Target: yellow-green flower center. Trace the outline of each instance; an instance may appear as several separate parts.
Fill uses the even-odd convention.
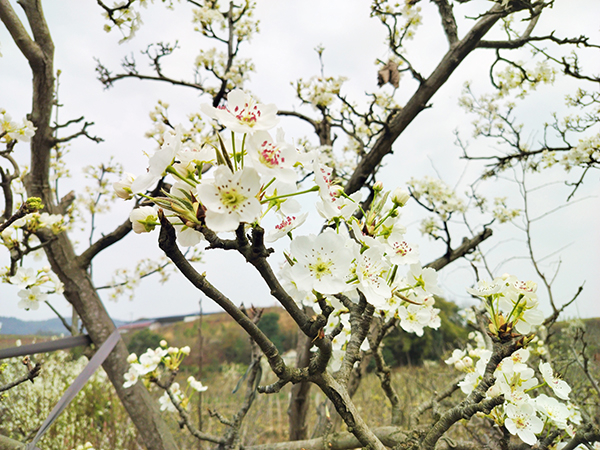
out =
[[[234,210],[248,198],[243,195],[234,189],[223,191],[221,193],[221,201],[226,208],[229,209]]]
[[[309,265],[309,270],[313,273],[316,278],[320,280],[323,276],[328,275],[332,273],[330,269],[334,262],[330,261],[324,261],[318,258],[316,263]]]

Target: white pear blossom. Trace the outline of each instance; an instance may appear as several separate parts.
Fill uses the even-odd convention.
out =
[[[166,411],[175,413],[177,410],[175,406],[172,402],[167,392],[165,392],[159,399],[160,411]],[[179,383],[174,382],[169,389],[174,396],[177,401],[180,402],[184,399],[184,394],[181,389]]]
[[[390,198],[394,205],[399,206],[397,207],[402,207],[407,203],[410,198],[410,194],[407,190],[400,188],[396,188],[392,193],[390,197]]]
[[[327,229],[319,235],[300,236],[291,241],[291,255],[296,261],[290,272],[292,280],[299,286],[309,291],[315,290],[323,294],[334,294],[348,290],[346,282],[354,252],[346,245],[348,240],[331,229]]]
[[[131,185],[131,190],[134,194],[146,191],[149,188],[164,175],[168,166],[172,164],[176,154],[180,151],[182,143],[182,129],[178,126],[173,134],[171,131],[166,131],[163,136],[163,143],[160,148],[150,157],[147,172],[135,178]]]
[[[192,388],[198,392],[202,392],[207,391],[208,387],[203,385],[201,381],[197,380],[192,376],[189,376],[187,380],[188,383]]]
[[[388,253],[391,264],[404,265],[408,265],[417,264],[419,261],[419,254],[417,245],[407,243],[401,234],[394,231],[387,240],[387,244],[392,249]]]
[[[430,320],[430,313],[427,308],[420,305],[410,304],[407,306],[402,305],[398,307],[397,313],[400,319],[400,325],[405,331],[414,333],[418,336],[423,336],[423,328],[429,324]]]
[[[131,186],[135,179],[134,175],[130,173],[125,173],[123,178],[118,181],[113,183],[113,188],[117,196],[122,199],[127,200],[133,198],[133,192]]]
[[[534,326],[539,326],[544,322],[545,316],[541,310],[537,308],[537,303],[535,307],[524,310],[515,325],[515,330],[522,334],[529,334],[532,330]]]
[[[124,389],[132,386],[137,383],[140,374],[139,373],[136,365],[131,365],[128,371],[124,374],[125,382],[123,385]]]
[[[175,156],[175,161],[173,164],[173,168],[184,177],[188,177],[192,173],[196,172],[196,166],[200,164],[212,163],[216,162],[216,154],[214,148],[208,146],[204,146],[200,149],[186,147],[178,151]]]
[[[569,394],[571,391],[571,387],[563,380],[554,376],[552,368],[549,363],[540,362],[539,369],[542,375],[544,380],[553,391],[556,396],[564,400],[568,400]]]
[[[139,358],[139,364],[133,364],[138,372],[139,375],[144,375],[154,371],[158,366],[161,362],[162,358],[166,355],[166,351],[159,348],[155,350],[149,349],[143,354]]]
[[[226,166],[222,165],[215,170],[214,179],[203,179],[197,189],[198,198],[206,208],[206,225],[215,232],[228,231],[233,231],[239,226],[240,222],[252,222],[259,219],[261,211],[261,206],[256,196],[261,188],[260,177],[254,168],[248,167],[234,173]]]
[[[227,105],[222,107],[216,108],[206,104],[201,105],[201,110],[210,117],[217,120],[231,131],[239,133],[247,133],[251,134],[257,131],[266,130],[273,128],[278,124],[279,120],[277,116],[277,107],[273,104],[262,104],[258,103],[250,95],[239,89],[234,89],[227,96]]]
[[[505,288],[505,284],[502,279],[497,278],[490,282],[486,280],[479,280],[475,288],[466,288],[467,292],[474,296],[480,297],[484,298],[492,295],[501,293]]]
[[[356,255],[356,264],[355,271],[358,278],[358,287],[372,305],[379,309],[385,307],[387,301],[392,295],[391,287],[387,283],[385,277],[389,268],[389,264],[383,259],[383,253],[380,248],[372,247]]]
[[[267,131],[257,131],[248,139],[248,152],[251,164],[262,174],[268,179],[275,178],[281,182],[291,184],[295,183],[297,179],[297,174],[293,167],[298,159],[298,153],[294,147],[284,141],[284,134],[282,129],[278,129],[275,142]]]
[[[308,214],[305,213],[298,216],[288,216],[283,219],[279,224],[275,225],[275,229],[270,231],[265,237],[265,242],[274,242],[283,237],[304,223],[306,219]]]
[[[418,264],[412,264],[406,278],[407,285],[415,286],[415,290],[425,296],[430,295],[442,295],[443,293],[437,284],[437,272],[431,268],[423,268]]]
[[[21,308],[28,310],[35,310],[39,309],[40,303],[45,301],[48,295],[42,292],[39,286],[33,286],[33,287],[20,290],[17,294],[21,299],[17,305],[20,309]]]
[[[28,268],[20,267],[14,276],[10,277],[9,281],[13,284],[21,288],[25,288],[32,285],[36,283],[37,279],[37,271],[30,267]]]
[[[482,379],[485,372],[486,367],[491,357],[492,353],[490,350],[485,350],[481,352],[481,357],[477,362],[473,371],[467,373],[464,380],[460,381],[458,384],[462,392],[468,395],[474,390]]]
[[[536,434],[541,432],[543,428],[543,422],[535,415],[535,411],[533,407],[530,403],[523,403],[518,406],[511,403],[506,406],[505,411],[507,417],[504,424],[507,430],[513,435],[517,435],[525,444],[534,445],[537,441]]]
[[[554,424],[557,428],[565,430],[568,425],[568,421],[571,413],[567,405],[560,402],[556,399],[543,394],[539,394],[534,400],[534,404],[538,412],[544,417],[544,416]]]

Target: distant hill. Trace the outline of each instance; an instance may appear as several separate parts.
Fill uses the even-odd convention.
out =
[[[59,319],[55,318],[42,321],[24,321],[19,319],[8,317],[0,317],[0,322],[2,326],[0,329],[0,334],[21,335],[38,335],[36,336],[52,335],[69,334]],[[115,321],[116,326],[121,326],[127,322],[116,320]]]

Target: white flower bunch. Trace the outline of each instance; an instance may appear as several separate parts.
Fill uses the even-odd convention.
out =
[[[600,134],[595,135],[579,140],[578,144],[570,150],[561,158],[560,163],[564,166],[567,171],[574,167],[589,164],[594,161],[598,161],[600,158]]]
[[[399,211],[410,198],[408,191],[401,189],[385,193],[381,184],[375,186],[375,197],[368,211],[363,211],[363,218],[360,222],[352,216],[360,207],[361,193],[346,195],[335,179],[333,169],[320,162],[314,153],[302,152],[286,141],[283,131],[278,130],[274,138],[269,131],[278,124],[276,105],[263,105],[241,90],[234,90],[227,96],[227,105],[219,108],[203,105],[202,111],[228,129],[218,135],[219,145],[193,148],[184,145],[180,129],[165,132],[162,146],[150,157],[148,170],[138,177],[129,176],[114,186],[121,196],[141,195],[160,178],[168,174],[175,179],[170,190],[165,196],[150,199],[159,207],[168,212],[167,217],[175,227],[180,245],[193,246],[205,239],[204,233],[234,232],[240,225],[251,226],[258,225],[268,212],[279,216],[278,225],[267,233],[267,241],[273,241],[291,235],[307,217],[293,197],[318,192],[316,210],[332,226],[319,235],[294,236],[287,258],[288,262],[282,269],[282,278],[297,302],[317,307],[320,299],[339,304],[334,296],[342,295],[355,302],[363,295],[383,317],[396,317],[404,330],[422,335],[424,327],[440,327],[439,310],[434,307],[434,295],[441,295],[435,270],[421,267],[417,246],[404,240],[406,229],[399,221]],[[130,217],[135,232],[151,232],[159,223],[157,206],[143,206],[134,210]],[[297,184],[299,168],[313,171],[312,186],[302,190]],[[337,350],[343,350],[346,341],[340,336],[336,341]],[[206,172],[203,168],[210,164],[212,168]]]
[[[451,214],[455,212],[461,213],[466,210],[466,206],[463,200],[458,197],[455,191],[448,186],[441,180],[428,176],[420,180],[411,177],[408,183],[411,188],[413,196],[418,200],[423,203],[440,216],[441,220],[448,220]]]
[[[49,266],[45,266],[41,269],[37,270],[30,267],[20,267],[13,276],[10,276],[8,268],[3,269],[0,276],[3,282],[7,282],[17,286],[22,289],[17,294],[20,299],[18,307],[27,310],[37,310],[42,302],[46,301],[48,295],[53,293],[62,294],[64,290],[64,286],[56,274],[52,272]]]
[[[189,355],[191,349],[187,346],[181,348],[169,347],[166,341],[162,340],[159,347],[155,349],[149,349],[138,357],[135,353],[130,354],[127,360],[130,365],[128,372],[124,375],[125,381],[123,385],[126,388],[133,386],[141,378],[146,386],[150,387],[152,382],[158,382],[165,372],[173,373],[177,371],[184,358]],[[181,407],[186,408],[189,403],[190,398],[187,394],[190,389],[197,392],[204,392],[208,388],[191,375],[187,380],[188,385],[184,392],[181,388],[180,384],[176,382],[172,383],[168,388]],[[164,393],[159,399],[160,411],[178,412],[175,406],[172,402],[166,389]]]
[[[581,424],[581,418],[576,407],[570,403],[563,403],[555,398],[542,393],[532,394],[547,385],[557,398],[567,401],[571,388],[566,382],[555,375],[549,363],[539,361],[537,373],[530,365],[531,355],[540,352],[532,351],[528,346],[515,351],[498,364],[493,374],[495,382],[486,392],[486,398],[494,398],[503,395],[504,402],[492,410],[489,415],[498,425],[503,426],[513,435],[517,436],[524,442],[530,445],[535,445],[539,436],[545,435],[554,428],[562,431],[560,438],[574,435],[576,425]],[[476,388],[483,379],[492,352],[486,349],[482,334],[478,333],[469,335],[477,344],[476,349],[468,345],[466,350],[455,349],[450,357],[445,362],[466,373],[465,379],[458,383],[462,391],[468,395]],[[503,280],[496,280],[492,283],[479,282],[478,288],[468,291],[487,297],[499,294],[507,284],[533,295],[534,289],[531,283],[516,283],[512,277],[506,277],[510,282]],[[535,351],[538,346],[530,341],[530,345]],[[537,376],[542,376],[543,382],[538,381]],[[489,329],[494,328],[492,320]],[[474,365],[473,359],[478,359]]]
[[[305,81],[303,78],[296,80],[296,90],[298,95],[303,101],[312,105],[315,110],[322,108],[328,108],[334,101],[341,90],[343,83],[348,79],[345,77],[330,77],[314,76]]]
[[[152,379],[158,379],[164,370],[173,371],[177,370],[184,358],[190,354],[190,347],[186,346],[181,348],[171,347],[167,347],[167,343],[163,340],[160,347],[153,349],[149,349],[138,357],[135,353],[130,354],[127,361],[131,364],[129,370],[125,375],[126,382],[124,383],[124,387],[129,387],[134,385],[140,377],[148,384]]]
[[[21,142],[29,142],[35,133],[36,129],[31,121],[23,118],[21,125],[20,125],[13,121],[11,116],[2,108],[0,108],[0,142],[8,143],[13,140]]]
[[[544,319],[544,314],[539,308],[539,303],[536,292],[537,284],[532,281],[523,282],[514,276],[506,274],[491,281],[480,280],[475,288],[466,288],[471,295],[481,298],[491,320],[490,331],[494,334],[509,332],[513,328],[521,334],[529,334],[535,326],[541,325]]]
[[[107,12],[103,12],[105,19],[111,22],[104,25],[104,31],[109,32],[116,28],[120,31],[123,37],[119,42],[122,43],[133,38],[140,27],[142,23],[140,12],[134,9],[135,4],[133,4],[128,8],[122,7],[126,4],[123,2],[115,1],[112,6],[113,9],[114,7],[112,19]],[[140,0],[139,5],[146,7],[146,0]]]

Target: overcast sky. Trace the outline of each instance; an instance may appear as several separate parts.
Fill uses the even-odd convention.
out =
[[[120,45],[118,32],[104,33],[101,12],[94,1],[65,0],[46,2],[46,15],[56,47],[56,68],[62,71],[59,95],[61,121],[82,116],[95,123],[92,132],[106,139],[100,145],[81,139],[72,143],[69,158],[73,178],[60,187],[62,195],[72,189],[80,192],[84,180],[80,173],[83,165],[105,161],[112,155],[123,164],[125,171],[141,174],[147,161],[142,152],[151,152],[155,145],[143,135],[151,126],[148,115],[159,98],[171,104],[171,121],[180,123],[204,101],[194,90],[157,83],[128,80],[117,82],[113,88],[105,91],[95,77],[95,57],[117,72],[121,57],[134,53],[142,72],[148,67],[139,52],[152,42],[178,40],[181,50],[164,62],[167,75],[191,80],[194,57],[207,42],[192,30],[190,8],[179,4],[173,12],[158,4],[142,11],[144,24],[134,40]],[[248,86],[264,103],[274,103],[281,109],[299,109],[290,81],[319,74],[319,66],[314,47],[324,45],[325,75],[348,76],[344,91],[353,101],[364,102],[364,92],[377,90],[375,59],[385,60],[390,56],[384,44],[384,30],[375,19],[370,19],[368,1],[315,1],[259,0],[257,11],[261,33],[241,49],[242,56],[253,58],[256,69]],[[396,143],[394,154],[385,158],[381,178],[389,189],[404,185],[410,177],[440,176],[461,194],[481,172],[481,166],[465,163],[453,141],[455,128],[469,141],[471,117],[458,108],[457,99],[467,78],[480,94],[490,89],[487,74],[493,53],[480,51],[470,56],[432,100],[432,108],[423,111]],[[568,300],[583,282],[586,287],[577,302],[566,311],[569,317],[598,316],[600,232],[599,184],[597,172],[592,172],[577,198],[584,199],[534,224],[534,250],[542,260],[542,268],[550,273],[560,261],[560,270],[555,282],[556,301]],[[196,312],[201,294],[178,276],[174,276],[164,286],[151,279],[144,280],[133,301],[105,302],[111,315],[122,320]],[[271,305],[275,302],[240,256],[214,250],[208,252],[198,269],[237,303]],[[19,121],[30,109],[31,88],[29,67],[4,28],[0,26],[0,105]],[[510,272],[522,278],[537,280],[523,246],[524,235],[511,225],[494,227],[493,243],[484,245],[496,274]],[[591,0],[577,2],[577,12],[571,2],[559,2],[539,23],[540,34],[557,29],[557,36],[588,34],[600,42],[597,15],[589,13],[597,4]],[[102,286],[115,268],[134,265],[140,257],[160,255],[156,245],[157,233],[131,236],[99,256],[94,266],[95,283]],[[552,111],[561,111],[564,94],[574,91],[574,83],[567,81],[539,89],[517,110],[530,130],[528,136],[534,144],[542,137],[540,125],[550,120]],[[424,25],[419,29],[409,54],[421,74],[429,74],[448,47],[433,6],[423,1]],[[465,262],[441,270],[439,278],[448,298],[462,305],[470,300],[464,289],[473,283],[475,277]],[[444,247],[419,235],[417,226],[422,213],[413,201],[404,209],[403,222],[410,228],[409,237],[420,246],[423,264],[440,256]],[[16,288],[0,285],[0,315],[35,320],[53,317],[49,308],[26,312],[17,308]],[[534,217],[551,210],[565,201],[568,192],[561,183],[534,192]],[[485,193],[491,197],[509,196],[509,207],[520,208],[521,202],[508,172],[500,180],[488,182]],[[99,232],[108,232],[128,216],[131,205],[121,201],[99,223]],[[559,169],[529,179],[532,187],[576,177]],[[299,139],[311,131],[295,119],[285,118],[281,123],[289,139]],[[405,77],[395,95],[401,104],[412,94],[415,85]],[[462,31],[468,24],[462,17],[478,11],[456,8]],[[320,227],[316,213],[303,230],[314,233]],[[64,299],[54,298],[52,303],[63,313],[70,311]],[[583,67],[594,73],[600,72],[598,57]],[[493,142],[470,142],[474,149],[493,148]],[[75,234],[81,251],[87,241],[86,233]],[[29,149],[20,143],[16,151],[22,159]],[[204,311],[216,310],[209,300],[203,299]],[[546,293],[538,292],[548,312]],[[301,111],[314,115],[309,106]],[[490,2],[472,2],[488,7]]]

